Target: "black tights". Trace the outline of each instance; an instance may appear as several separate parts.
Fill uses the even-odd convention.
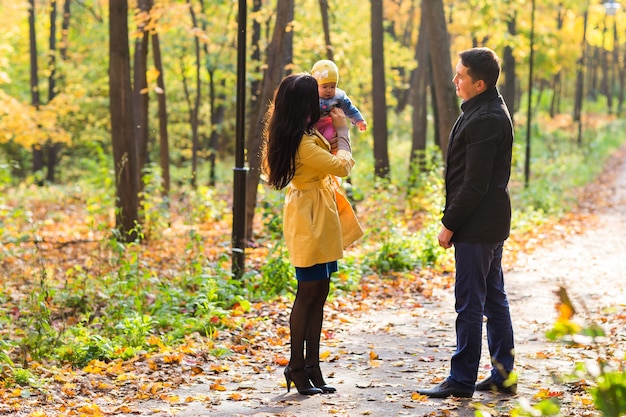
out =
[[[323,279],[315,281],[299,281],[296,296],[290,318],[291,354],[289,365],[294,370],[302,369],[306,366],[319,365],[320,338],[322,326],[324,305],[329,292],[329,287],[330,279]],[[304,353],[305,343],[306,345],[306,360]]]

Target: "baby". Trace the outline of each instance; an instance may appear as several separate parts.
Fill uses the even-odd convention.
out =
[[[334,62],[329,60],[321,60],[315,63],[311,71],[313,77],[317,80],[318,84],[320,107],[320,119],[316,125],[317,130],[328,140],[332,139],[335,135],[335,130],[329,113],[333,108],[337,107],[341,108],[354,125],[358,127],[361,132],[367,130],[367,124],[359,110],[353,104],[345,92],[337,87],[339,77],[338,68]]]

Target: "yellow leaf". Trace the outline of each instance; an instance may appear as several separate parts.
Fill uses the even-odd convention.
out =
[[[274,358],[274,362],[281,366],[287,366],[289,362],[289,361],[286,357],[282,356],[275,356]]]
[[[133,380],[137,379],[137,377],[134,373],[130,372],[128,372],[117,376],[116,380],[120,382],[124,382],[126,381]]]
[[[420,394],[417,392],[413,392],[411,396],[411,399],[414,401],[426,401],[428,398],[428,396]]]
[[[115,386],[111,384],[107,383],[103,381],[100,381],[97,386],[96,388],[100,390],[111,390],[115,388]]]
[[[210,366],[210,370],[218,373],[225,372],[229,371],[229,367],[225,365],[219,365],[213,364]]]
[[[180,353],[176,353],[178,354],[166,355],[163,358],[164,363],[173,364],[177,364],[181,363],[183,355]]]
[[[373,351],[370,351],[369,355],[370,359],[370,360],[374,360],[379,359],[379,358],[378,354]]]
[[[180,399],[178,395],[170,395],[168,396],[164,396],[166,397],[162,399],[164,400],[171,404],[175,404],[180,402]]]
[[[76,390],[75,392],[76,386],[76,384],[68,383],[67,383],[62,386],[62,392],[66,395],[70,397],[74,397],[76,394]]]
[[[153,394],[155,394],[159,391],[164,387],[164,384],[159,382],[152,384],[149,391]]]
[[[192,366],[191,369],[192,374],[195,375],[200,375],[204,373],[204,370],[199,366]]]
[[[80,412],[90,416],[98,416],[96,417],[104,416],[103,412],[101,410],[98,405],[94,404],[87,404],[82,406],[77,410]]]
[[[234,401],[241,401],[243,400],[243,396],[239,393],[233,393],[229,396],[229,400],[230,399]]]
[[[228,390],[222,385],[218,383],[214,383],[210,385],[210,389],[217,391],[224,391]]]

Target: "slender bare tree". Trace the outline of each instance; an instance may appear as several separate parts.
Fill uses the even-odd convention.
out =
[[[138,0],[135,19],[137,23],[137,36],[135,40],[133,75],[133,112],[135,132],[135,140],[137,145],[138,165],[137,173],[139,189],[140,193],[144,189],[142,178],[144,168],[148,160],[149,120],[148,114],[149,100],[147,81],[147,67],[149,40],[149,34],[146,29],[150,23],[150,13],[152,5],[152,0]]]
[[[254,217],[257,200],[257,190],[260,180],[260,167],[261,157],[260,153],[262,144],[265,116],[275,90],[284,75],[285,71],[283,60],[286,35],[290,22],[289,17],[294,5],[294,0],[277,1],[274,33],[268,51],[266,69],[259,98],[259,106],[256,113],[250,117],[252,121],[247,139],[247,151],[249,170],[246,186],[246,235],[249,241],[253,236]]]
[[[451,82],[453,75],[450,53],[450,42],[445,17],[443,0],[430,0],[422,2],[423,12],[428,20],[429,46],[432,69],[432,88],[434,92],[437,122],[435,127],[444,159],[447,152],[449,133],[460,112],[453,82]]]
[[[155,68],[158,72],[157,81],[156,79],[158,89],[157,96],[159,127],[159,149],[161,172],[162,177],[163,195],[168,197],[170,190],[170,167],[169,144],[167,108],[166,92],[164,78],[164,70],[162,62],[160,42],[158,33],[154,31],[151,35],[154,64]]]
[[[375,175],[380,178],[389,178],[390,171],[388,148],[387,114],[386,93],[384,48],[383,9],[382,0],[371,0],[371,40],[372,70],[373,122],[374,152],[374,163]]]
[[[427,126],[427,105],[429,73],[430,62],[428,49],[429,47],[428,32],[427,28],[428,22],[422,12],[415,56],[418,66],[412,73],[410,82],[411,88],[409,98],[412,105],[413,116],[412,119],[412,146],[410,158],[410,163],[411,167],[419,169],[420,171],[424,169],[424,159],[426,146]],[[414,180],[413,170],[410,170],[410,181]],[[422,0],[424,2],[429,0]]]
[[[111,128],[113,153],[116,179],[116,228],[119,232],[122,239],[129,241],[135,241],[138,236],[136,227],[139,221],[138,176],[137,146],[135,140],[133,125],[132,96],[128,23],[128,0],[116,0],[109,2],[109,80]]]

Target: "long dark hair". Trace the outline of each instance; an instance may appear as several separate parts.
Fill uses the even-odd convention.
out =
[[[290,75],[284,78],[275,92],[272,106],[268,112],[263,156],[264,164],[264,170],[267,175],[267,181],[270,186],[276,189],[281,189],[287,186],[294,176],[296,168],[295,164],[296,154],[304,133],[309,132],[320,117],[319,98],[317,82],[312,76],[306,73]]]

